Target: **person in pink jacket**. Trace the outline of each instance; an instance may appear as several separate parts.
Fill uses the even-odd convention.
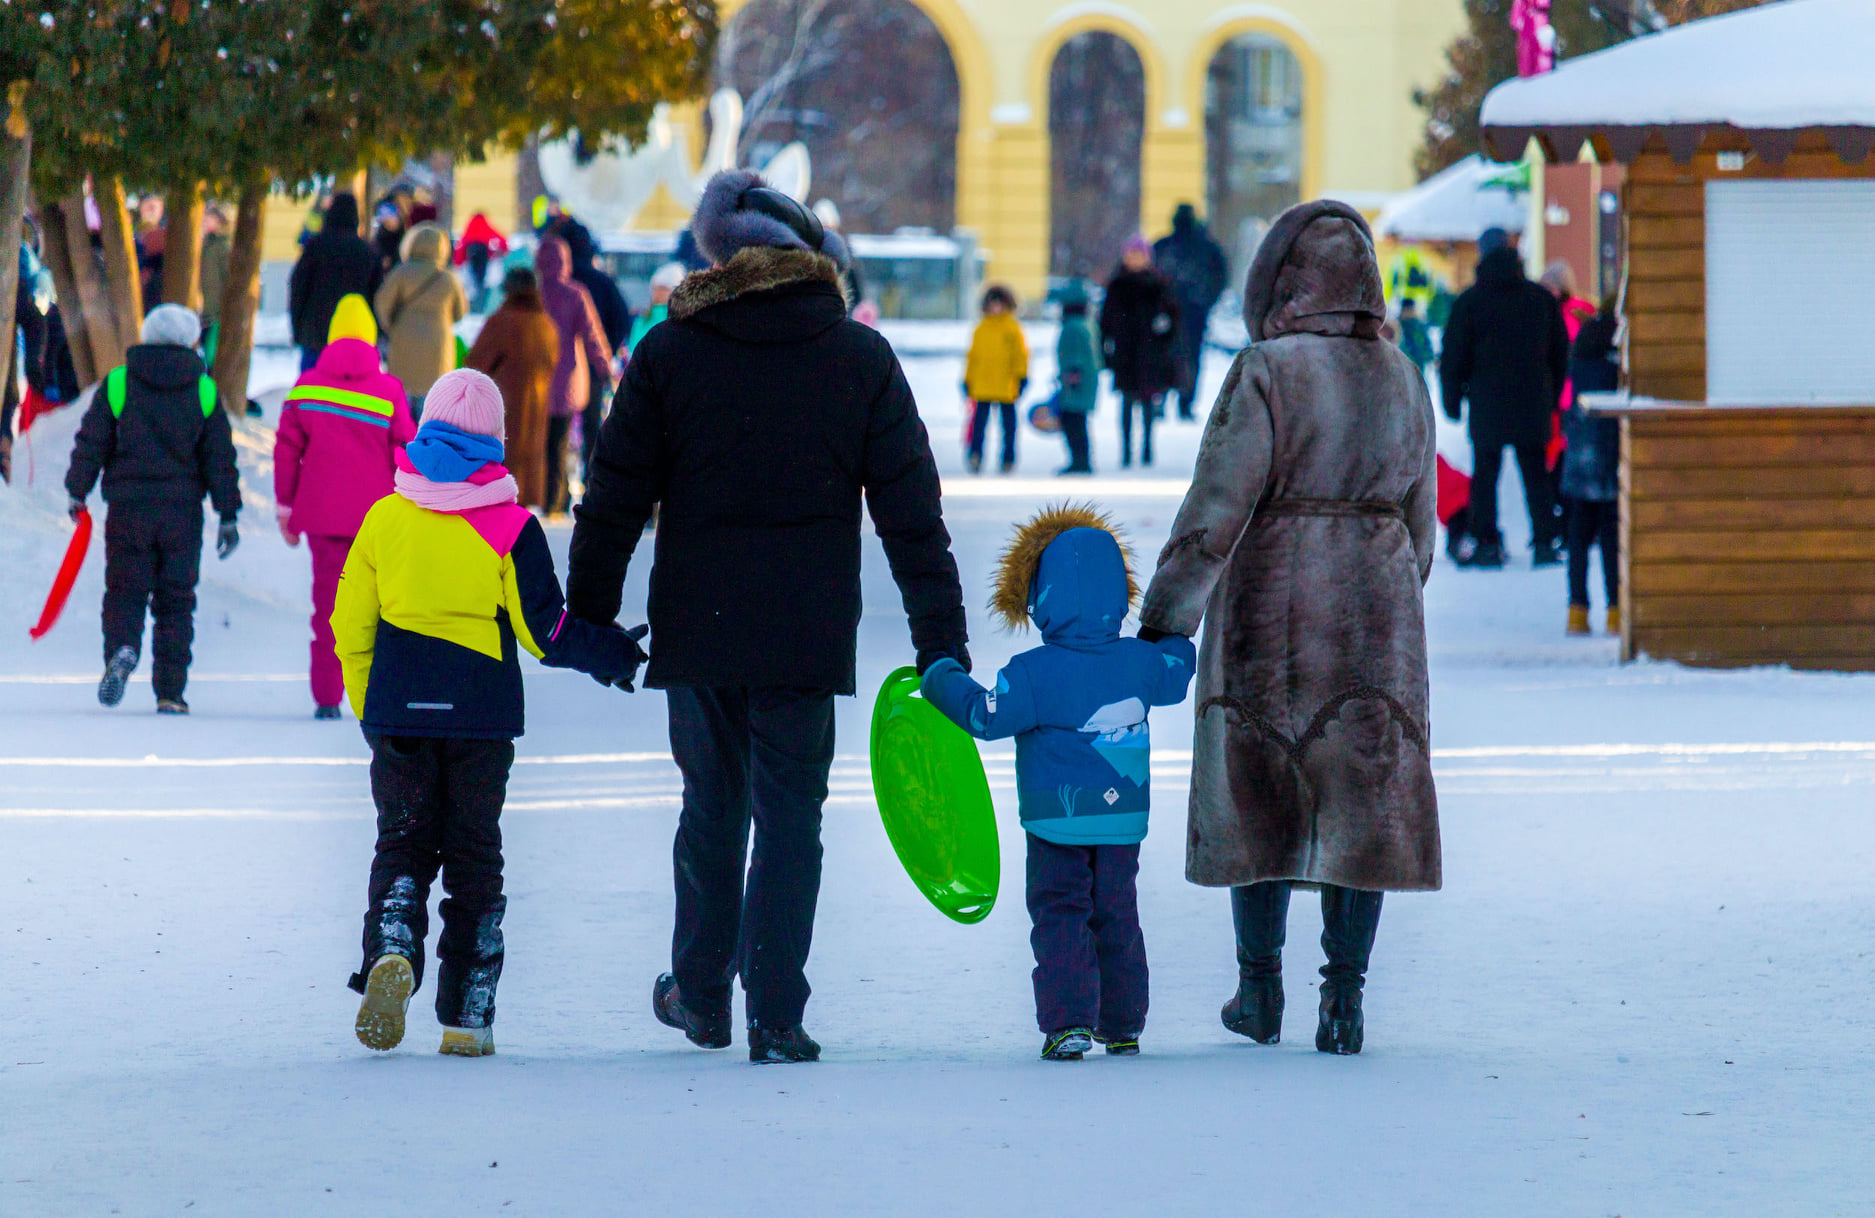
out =
[[[394,490],[395,452],[416,435],[404,388],[380,364],[375,319],[363,296],[343,296],[334,312],[326,347],[289,393],[283,407],[274,450],[274,483],[279,526],[289,546],[297,546],[302,535],[308,538],[313,568],[313,603],[310,681],[318,719],[338,719],[345,690],[331,622],[339,580],[354,539],[370,507]]]

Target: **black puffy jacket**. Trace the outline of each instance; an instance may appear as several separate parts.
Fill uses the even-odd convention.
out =
[[[1461,417],[1460,401],[1470,401],[1469,433],[1475,445],[1540,445],[1548,442],[1568,369],[1569,341],[1560,306],[1550,291],[1526,278],[1517,252],[1508,246],[1485,256],[1479,263],[1476,282],[1455,300],[1444,333],[1440,370],[1443,409],[1454,421]]]
[[[347,294],[359,294],[368,302],[374,300],[385,273],[376,248],[357,234],[359,220],[356,200],[348,194],[335,195],[323,219],[320,232],[307,241],[291,272],[289,308],[293,340],[296,346],[318,351],[325,347],[330,322],[339,300]]]
[[[1106,363],[1112,372],[1114,388],[1121,393],[1148,397],[1164,393],[1178,383],[1177,351],[1179,303],[1170,281],[1154,267],[1135,271],[1119,270],[1106,286],[1099,321]]]
[[[125,391],[121,418],[112,410],[105,383],[98,386],[78,432],[66,480],[67,491],[75,500],[87,497],[102,473],[104,499],[111,504],[199,504],[206,492],[222,519],[234,519],[240,505],[238,478],[228,413],[211,403],[205,410],[201,386],[205,365],[192,349],[166,344],[144,344],[131,347],[126,356]]]
[[[671,300],[669,318],[642,339],[627,367],[620,396],[603,429],[590,488],[577,513],[568,581],[569,608],[576,617],[604,625],[618,616],[626,568],[654,506],[659,507],[649,605],[652,630],[647,685],[797,687],[853,693],[860,598],[862,495],[900,588],[916,649],[954,651],[967,639],[961,588],[942,515],[939,476],[909,386],[890,347],[875,331],[848,318],[835,263],[804,251],[756,248],[688,278]]]

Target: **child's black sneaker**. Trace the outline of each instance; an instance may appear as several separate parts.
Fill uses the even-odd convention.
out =
[[[682,1031],[693,1044],[703,1048],[716,1049],[729,1047],[733,1041],[730,1013],[709,1014],[696,1011],[684,1002],[673,974],[666,973],[659,976],[654,986],[653,999],[654,1014],[659,1022]]]
[[[751,1062],[762,1064],[777,1064],[819,1061],[820,1047],[800,1025],[782,1029],[768,1029],[752,1024],[748,1030],[749,1054]]]
[[[1092,1048],[1093,1038],[1091,1030],[1081,1025],[1056,1031],[1046,1037],[1041,1055],[1043,1060],[1056,1061],[1081,1061],[1084,1054]]]
[[[1138,1033],[1108,1033],[1096,1030],[1093,1034],[1093,1040],[1104,1046],[1107,1056],[1138,1056],[1140,1052]]]
[[[138,652],[132,647],[122,646],[112,655],[98,687],[98,699],[101,705],[112,707],[118,706],[123,697],[129,676],[134,672],[139,660]]]
[[[172,715],[186,715],[190,713],[187,703],[179,698],[159,699],[156,705],[157,714]]]

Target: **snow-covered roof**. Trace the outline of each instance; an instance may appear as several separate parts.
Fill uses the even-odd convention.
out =
[[[1875,0],[1784,0],[1759,7],[1690,23],[1566,61],[1548,74],[1504,82],[1488,93],[1480,116],[1494,154],[1515,157],[1531,133],[1572,136],[1602,133],[1616,143],[1618,160],[1625,144],[1636,152],[1649,131],[1675,129],[1695,143],[1706,128],[1729,127],[1748,132],[1785,132],[1808,128],[1875,129],[1875,75],[1869,54],[1875,46]],[[1571,159],[1577,148],[1555,147],[1554,154]],[[1864,152],[1868,143],[1859,137],[1850,142]]]
[[[1383,207],[1374,225],[1375,235],[1405,241],[1475,241],[1486,228],[1496,226],[1514,234],[1523,231],[1527,207],[1507,186],[1487,184],[1491,178],[1505,174],[1506,168],[1473,154],[1438,173]]]

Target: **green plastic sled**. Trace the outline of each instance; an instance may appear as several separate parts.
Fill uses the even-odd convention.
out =
[[[886,832],[902,865],[921,893],[946,916],[965,925],[983,920],[994,907],[1000,883],[1000,849],[991,794],[975,741],[917,693],[921,682],[915,669],[908,667],[892,672],[881,689],[874,708],[870,749],[873,787]]]

